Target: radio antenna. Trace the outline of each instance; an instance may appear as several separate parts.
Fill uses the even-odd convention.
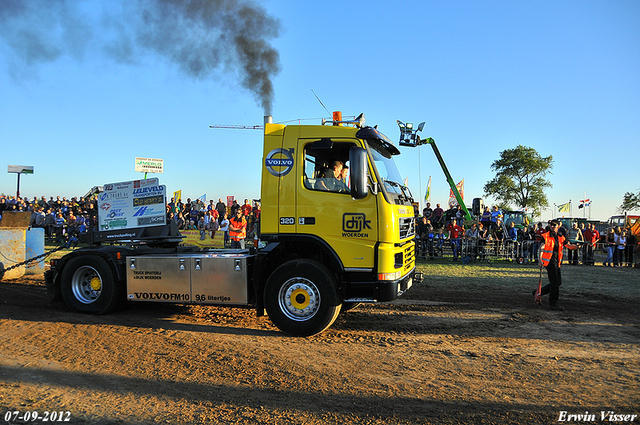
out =
[[[314,90],[312,88],[311,90],[312,92],[318,101],[320,103],[327,113],[327,114],[331,115],[331,113],[329,111],[316,94]]]

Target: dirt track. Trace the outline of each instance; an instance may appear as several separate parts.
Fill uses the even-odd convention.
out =
[[[130,423],[303,424],[464,424],[555,424],[561,414],[595,414],[599,423],[601,410],[640,415],[640,332],[637,313],[640,290],[608,291],[606,281],[596,295],[586,288],[563,288],[562,296],[567,312],[553,312],[533,305],[529,291],[532,279],[514,278],[515,284],[505,291],[489,282],[471,287],[432,277],[427,285],[416,286],[395,304],[365,305],[341,315],[329,330],[318,336],[304,339],[288,338],[273,327],[267,317],[256,318],[252,310],[136,303],[123,311],[105,316],[88,316],[69,311],[62,303],[51,303],[41,281],[24,279],[0,284],[0,422],[8,411],[66,411],[71,423],[102,424]],[[638,269],[606,270],[624,280],[640,284]],[[567,267],[564,278],[571,281],[571,270]]]

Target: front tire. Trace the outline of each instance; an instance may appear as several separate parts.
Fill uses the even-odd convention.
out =
[[[359,302],[343,302],[341,308],[341,313],[343,313],[354,309],[361,305],[361,303]]]
[[[106,261],[97,256],[89,255],[87,256],[80,256],[72,259],[66,264],[61,277],[61,291],[63,299],[70,308],[78,312],[94,314],[104,314],[112,311],[118,307],[121,301],[121,285],[114,280],[113,273]]]
[[[264,301],[266,310],[271,320],[280,330],[292,336],[306,337],[317,334],[327,329],[335,320],[340,312],[341,305],[337,290],[337,283],[335,278],[327,268],[317,261],[309,260],[292,260],[278,267],[271,275],[267,281],[264,292]]]

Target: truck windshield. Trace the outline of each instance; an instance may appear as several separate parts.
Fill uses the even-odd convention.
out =
[[[395,195],[399,198],[408,201],[413,201],[412,196],[408,188],[403,184],[402,179],[392,156],[387,151],[380,147],[375,143],[368,143],[374,164],[382,181],[383,185],[381,185],[386,194]]]
[[[525,217],[523,213],[521,212],[507,212],[504,214],[504,218],[503,220],[506,225],[509,225],[512,221],[516,226],[521,225],[529,225],[527,224],[529,223],[525,222]]]

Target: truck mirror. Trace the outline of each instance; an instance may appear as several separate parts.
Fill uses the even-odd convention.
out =
[[[349,152],[350,172],[350,184],[351,196],[355,199],[364,199],[368,194],[368,166],[366,150],[360,147],[352,147]]]

